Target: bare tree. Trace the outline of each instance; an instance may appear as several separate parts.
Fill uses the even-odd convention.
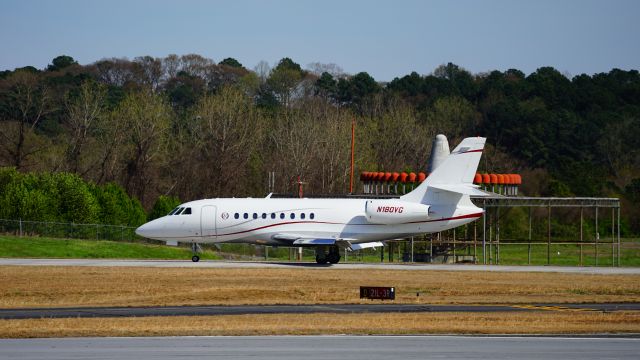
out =
[[[9,106],[5,113],[8,118],[2,119],[13,125],[1,127],[0,132],[0,145],[8,155],[10,164],[20,170],[25,164],[25,160],[30,156],[45,149],[40,146],[30,146],[28,139],[35,137],[34,130],[45,116],[53,110],[48,87],[40,82],[37,75],[29,71],[17,71],[0,84],[8,98]]]
[[[311,72],[318,76],[325,72],[331,75],[335,78],[342,78],[347,76],[343,69],[338,65],[334,63],[326,63],[314,62],[307,65],[307,69]]]
[[[271,68],[268,63],[264,60],[261,60],[254,68],[255,73],[257,74],[260,80],[263,85],[265,83],[268,77],[271,70]]]
[[[251,100],[241,90],[231,86],[224,86],[217,94],[204,96],[197,105],[194,111],[194,124],[192,145],[201,161],[197,171],[196,177],[200,179],[202,195],[211,196],[220,196],[240,192],[245,183],[243,179],[248,173],[247,166],[262,136],[262,118]]]
[[[69,130],[70,139],[67,146],[66,155],[66,162],[68,170],[84,175],[91,167],[81,168],[81,159],[86,143],[90,141],[96,125],[105,114],[106,100],[107,91],[104,85],[94,83],[90,81],[85,81],[80,88],[80,92],[77,98],[73,99],[67,98],[66,104],[67,114],[65,122]],[[90,162],[92,166],[95,163]]]
[[[152,170],[157,170],[164,160],[171,118],[171,109],[162,98],[148,91],[143,91],[130,94],[121,102],[112,119],[119,123],[115,126],[124,134],[121,160],[125,168],[123,175],[123,184],[129,193],[135,195],[143,202],[151,184],[158,174],[152,174]]]
[[[112,58],[108,59],[103,59],[93,64],[92,66],[99,80],[104,84],[121,87],[125,85],[126,83],[134,80],[135,76],[132,62],[125,58]]]
[[[152,56],[143,56],[134,58],[134,63],[136,66],[136,72],[140,83],[144,85],[149,87],[152,91],[156,91],[160,87],[163,77],[163,70],[162,63],[161,59],[150,57]]]

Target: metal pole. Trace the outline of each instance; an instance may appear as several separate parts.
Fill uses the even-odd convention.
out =
[[[477,222],[474,222],[474,250],[473,254],[474,258],[474,264],[477,264]]]
[[[411,237],[411,261],[413,264],[414,260],[414,239],[415,238]]]
[[[550,265],[550,254],[551,234],[551,205],[549,202],[548,209],[548,232],[547,251],[547,265]]]
[[[492,260],[494,259],[493,250],[493,234],[492,227],[493,223],[492,218],[490,215],[489,222],[489,252],[488,254],[489,258],[488,260],[489,264],[492,264]]]
[[[612,252],[612,267],[615,266],[615,210],[616,209],[612,208],[612,222],[611,226],[612,236],[611,242],[612,244],[611,248]]]
[[[433,263],[433,236],[431,236],[430,239],[430,263]],[[438,235],[439,237],[439,232]]]
[[[483,229],[482,246],[483,260],[483,264],[487,265],[486,256],[486,217],[487,215],[485,207],[483,207]]]
[[[496,218],[496,264],[500,264],[500,209],[499,206],[496,210],[497,213]]]
[[[456,263],[456,230],[454,227],[453,232],[453,262]]]
[[[23,233],[22,221],[20,217],[19,222],[19,236],[22,237]]]
[[[354,168],[354,160],[355,140],[355,119],[352,120],[351,139],[351,162],[350,183],[350,194],[353,194],[353,188]]]
[[[528,265],[532,264],[531,263],[531,250],[532,230],[532,209],[533,208],[529,207],[529,222],[528,247]]]
[[[595,210],[595,265],[597,268],[598,264],[598,242],[599,238],[598,223],[598,208],[596,205]]]
[[[621,253],[620,230],[620,207],[618,207],[617,210],[617,226],[618,254],[618,260],[617,264],[619,268],[621,265],[620,261],[621,257]]]
[[[583,207],[581,207],[580,210],[580,245],[579,262],[580,266],[583,266]]]

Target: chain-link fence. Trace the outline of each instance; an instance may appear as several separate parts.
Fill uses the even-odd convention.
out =
[[[0,233],[9,234],[13,234],[17,236],[37,236],[57,238],[92,239],[100,240],[129,241],[143,239],[135,234],[135,227],[120,225],[90,224],[83,224],[52,222],[45,222],[18,220],[0,219]]]

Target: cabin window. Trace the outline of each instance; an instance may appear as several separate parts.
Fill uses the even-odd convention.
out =
[[[276,214],[275,213],[271,213],[271,219],[275,219],[276,218]]]
[[[235,213],[234,215],[234,219],[239,219],[239,213]]]
[[[266,219],[267,218],[267,214],[266,213],[262,213],[262,219]]]
[[[258,214],[257,213],[253,213],[253,219],[257,219],[258,218]]]
[[[283,213],[280,214],[280,219],[284,219],[285,218],[285,214]]]
[[[310,213],[310,214],[309,218],[312,219],[316,218],[315,217],[314,213]]]
[[[191,215],[192,213],[192,209],[189,207],[187,208],[183,211],[181,215]]]
[[[290,216],[291,219],[295,219],[295,213],[291,213]]]
[[[305,213],[301,213],[300,216],[301,219],[305,219]]]
[[[244,219],[248,219],[248,213],[244,213],[243,217]]]

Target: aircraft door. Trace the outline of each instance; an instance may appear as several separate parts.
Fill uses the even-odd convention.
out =
[[[216,230],[216,222],[217,210],[216,206],[208,205],[202,207],[201,212],[201,233],[203,237],[214,237],[217,235]]]

